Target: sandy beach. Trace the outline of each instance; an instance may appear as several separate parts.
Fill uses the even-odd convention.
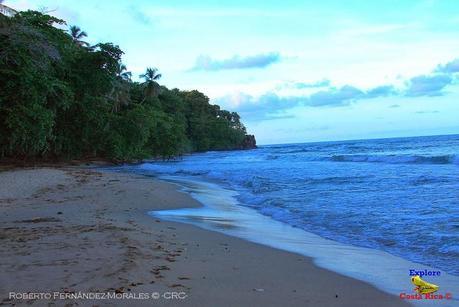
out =
[[[184,224],[163,221],[147,215],[147,211],[200,206],[200,204],[186,194],[177,190],[177,186],[145,176],[106,172],[73,167],[20,169],[0,172],[0,258],[0,305],[67,306],[149,306],[154,305],[183,306],[398,306],[406,303],[367,284],[315,266],[308,258]],[[70,294],[115,293],[124,298],[70,299]],[[23,293],[52,293],[52,298],[31,298]]]

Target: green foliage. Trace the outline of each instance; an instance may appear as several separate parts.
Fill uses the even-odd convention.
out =
[[[152,136],[153,129],[157,124],[157,119],[153,110],[149,107],[138,105],[122,113],[115,113],[110,115],[109,124],[109,130],[107,134],[106,154],[117,159],[130,159],[147,157],[151,154],[145,146]]]
[[[17,13],[12,17],[0,16],[0,157],[29,158],[68,158],[101,157],[123,160],[151,157],[161,157],[166,159],[192,151],[221,150],[239,148],[245,137],[246,131],[237,114],[222,110],[217,106],[209,104],[209,98],[197,91],[170,90],[157,83],[161,76],[156,68],[148,68],[142,76],[144,83],[134,82],[121,61],[123,53],[118,47],[110,43],[102,43],[92,46],[82,40],[87,36],[80,28],[73,26],[67,31],[61,29],[65,22],[56,18],[33,11]]]

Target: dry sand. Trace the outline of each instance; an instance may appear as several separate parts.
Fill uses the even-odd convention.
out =
[[[29,169],[0,172],[0,305],[67,306],[286,306],[396,306],[406,304],[397,297],[386,294],[365,283],[316,267],[308,258],[184,224],[161,221],[146,215],[146,211],[184,207],[201,206],[194,199],[179,191],[174,185],[138,175],[110,173],[69,167],[56,169]],[[147,299],[77,300],[67,299],[9,299],[9,292],[58,293],[70,294],[89,293],[112,293],[151,298]],[[159,293],[160,299],[152,299],[153,293]],[[174,293],[180,297],[169,298]]]

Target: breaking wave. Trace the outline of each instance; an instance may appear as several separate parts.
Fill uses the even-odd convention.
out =
[[[340,162],[365,162],[397,164],[459,164],[459,158],[455,155],[445,155],[431,156],[409,155],[333,155],[330,159],[331,161]]]

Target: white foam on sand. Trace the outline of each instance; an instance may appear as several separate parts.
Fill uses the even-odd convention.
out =
[[[215,184],[182,177],[168,176],[160,178],[177,184],[195,199],[202,203],[204,207],[172,210],[152,211],[148,214],[167,220],[188,223],[210,230],[219,232],[248,240],[257,243],[311,257],[316,265],[371,284],[384,291],[397,296],[401,293],[414,294],[413,287],[410,281],[409,269],[440,271],[437,269],[409,261],[382,251],[339,243],[275,220],[259,213],[253,209],[239,205],[236,198],[237,192],[225,189]],[[439,290],[436,294],[452,293],[453,300],[410,300],[410,302],[419,305],[459,306],[459,277],[441,271],[441,275],[432,277],[424,277],[427,281],[439,285]]]

